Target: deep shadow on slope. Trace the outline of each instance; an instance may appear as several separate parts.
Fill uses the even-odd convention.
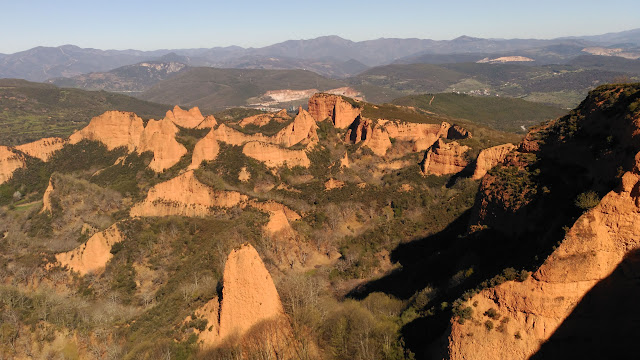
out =
[[[427,349],[431,353],[441,351],[442,346],[439,342],[451,318],[450,308],[441,306],[443,302],[451,303],[469,290],[482,286],[496,286],[488,280],[507,268],[535,270],[553,250],[555,245],[564,238],[565,228],[571,226],[583,211],[575,205],[577,195],[593,190],[601,197],[617,185],[622,170],[630,170],[635,163],[634,157],[640,145],[633,129],[635,124],[626,109],[640,97],[640,89],[621,99],[610,88],[602,88],[599,92],[595,91],[578,109],[566,116],[541,128],[533,139],[538,149],[517,154],[514,158],[490,172],[483,180],[474,207],[436,235],[399,245],[392,253],[392,261],[400,263],[402,268],[380,279],[367,283],[352,291],[349,296],[364,299],[369,293],[380,291],[405,300],[428,285],[439,291],[422,310],[434,310],[432,315],[420,317],[406,325],[402,331],[406,344],[418,359],[427,358]],[[469,224],[480,225],[470,231]]]
[[[640,296],[640,249],[632,250],[610,275],[598,283],[587,293],[574,310],[549,339],[543,344],[538,352],[529,359],[533,360],[544,359],[587,359],[638,358],[637,347],[640,337],[640,307],[638,303]]]

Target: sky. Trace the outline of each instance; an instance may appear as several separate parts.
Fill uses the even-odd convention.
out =
[[[387,1],[369,0],[273,1],[158,0],[152,1],[124,0],[0,0],[0,53],[12,53],[40,46],[55,46],[71,44],[83,47],[103,49],[137,49],[142,50],[200,48],[236,45],[244,47],[260,47],[288,40],[307,39],[328,35],[337,35],[350,40],[357,41],[381,38],[416,38],[442,40],[452,39],[462,35],[486,38],[534,38],[545,39],[567,36],[594,35],[640,28],[640,0],[581,1],[543,0],[518,1],[468,0],[410,1],[401,0]]]

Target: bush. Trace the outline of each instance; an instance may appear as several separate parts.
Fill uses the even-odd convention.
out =
[[[590,191],[583,193],[579,194],[575,201],[575,205],[580,209],[584,211],[590,210],[592,208],[598,205],[600,201],[598,194],[594,191]]]
[[[495,308],[491,308],[484,312],[484,315],[492,319],[497,320],[501,317],[498,313]]]
[[[492,321],[490,320],[486,320],[484,324],[486,329],[488,330],[486,331],[491,331],[494,327],[494,325]]]

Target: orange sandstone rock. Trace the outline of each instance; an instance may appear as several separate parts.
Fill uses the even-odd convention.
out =
[[[188,171],[178,177],[156,185],[150,189],[145,200],[133,206],[130,212],[130,216],[166,216],[170,215],[191,216],[205,216],[211,214],[215,208],[219,207],[224,208],[232,207],[241,204],[247,200],[247,196],[234,191],[216,191],[201,183],[195,177],[193,171]]]
[[[85,243],[75,249],[68,252],[56,254],[56,260],[63,266],[65,266],[71,270],[84,275],[90,272],[95,272],[104,269],[108,261],[112,258],[111,249],[114,244],[123,240],[123,236],[118,229],[116,223],[105,230],[95,234]]]
[[[496,146],[482,150],[478,156],[476,163],[476,167],[473,174],[472,179],[481,179],[488,171],[499,163],[503,161],[508,153],[517,147],[511,143],[505,144]]]
[[[52,205],[51,196],[54,190],[53,182],[53,178],[51,177],[50,177],[48,185],[43,195],[43,207],[40,212],[41,213],[45,212],[47,211],[51,213],[52,211]]]
[[[213,128],[207,135],[197,142],[194,148],[192,158],[192,162],[188,169],[194,169],[198,168],[203,161],[211,161],[216,159],[218,155],[220,147],[216,138]]]
[[[176,105],[173,110],[168,110],[164,118],[171,121],[175,124],[184,128],[196,128],[204,119],[198,107],[194,107],[187,111],[182,109]]]
[[[598,205],[581,216],[568,232],[563,242],[531,277],[523,282],[506,282],[494,288],[484,290],[469,300],[470,303],[479,302],[474,311],[476,319],[489,308],[494,308],[500,316],[511,318],[504,332],[493,331],[489,332],[480,329],[468,321],[463,324],[452,321],[448,348],[450,360],[469,359],[481,354],[483,359],[527,359],[537,351],[542,343],[547,340],[569,315],[592,287],[611,274],[622,261],[625,255],[640,246],[640,198],[637,190],[640,186],[640,152],[636,157],[636,167],[623,175],[621,189],[608,193]],[[515,332],[520,332],[520,339],[514,337]],[[473,334],[479,334],[481,330],[481,336],[467,336]]]
[[[441,124],[427,124],[409,123],[393,121],[387,121],[383,126],[390,138],[392,138],[403,141],[410,141],[414,143],[414,152],[423,151],[431,147],[438,139],[447,137],[451,125],[445,122]]]
[[[174,165],[179,161],[181,157],[187,153],[187,149],[181,144],[176,141],[175,136],[179,131],[172,121],[165,119],[158,121],[154,120],[150,120],[144,129],[137,149],[139,153],[150,151],[154,153],[154,157],[148,167],[157,172],[161,172],[166,169]]]
[[[349,127],[354,120],[360,115],[361,109],[352,105],[340,96],[323,93],[319,93],[313,95],[309,100],[309,112],[318,122],[330,118],[335,127],[343,129]]]
[[[29,143],[17,146],[14,148],[28,155],[39,159],[45,162],[50,158],[53,153],[59,150],[63,147],[66,142],[64,139],[53,137],[45,138]]]
[[[0,184],[4,183],[10,179],[15,171],[20,168],[25,167],[25,162],[23,156],[16,153],[9,148],[5,146],[0,146]]]
[[[329,190],[342,188],[345,184],[344,182],[336,179],[330,179],[326,181],[324,185],[325,189],[325,191],[329,191]]]
[[[451,174],[459,172],[467,166],[468,162],[464,157],[464,153],[469,150],[469,146],[462,146],[455,142],[445,143],[439,138],[434,145],[425,153],[425,157],[422,166],[422,173],[440,175]]]
[[[318,142],[318,136],[316,131],[318,127],[315,120],[308,112],[301,108],[300,107],[298,113],[293,122],[273,136],[270,142],[279,144],[285,147],[289,147],[299,143],[308,144],[314,144]]]
[[[135,151],[138,146],[144,127],[142,119],[132,112],[108,111],[98,117],[94,117],[86,127],[76,132],[69,137],[69,143],[75,144],[83,140],[98,141],[102,143],[110,150],[123,146],[131,152]]]
[[[217,121],[213,115],[209,115],[204,118],[204,120],[195,128],[198,129],[203,129],[212,128],[216,126],[218,124]]]
[[[223,297],[220,314],[220,336],[221,340],[233,335],[243,335],[254,326],[263,321],[276,320],[284,317],[284,310],[271,276],[265,267],[256,250],[250,245],[246,244],[231,252],[226,261],[223,279]]]
[[[301,166],[306,168],[310,166],[310,161],[306,154],[306,152],[302,150],[292,150],[284,149],[276,145],[254,141],[246,144],[243,148],[243,153],[248,156],[264,163],[269,167],[276,167],[285,166],[290,167]]]

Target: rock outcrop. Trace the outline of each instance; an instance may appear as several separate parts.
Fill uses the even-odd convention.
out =
[[[177,125],[184,128],[195,128],[203,122],[204,118],[200,111],[198,107],[194,107],[187,111],[182,109],[176,105],[173,110],[167,111],[165,118]]]
[[[131,152],[135,151],[138,146],[140,139],[144,130],[143,120],[135,114],[131,112],[113,111],[108,111],[97,117],[92,118],[89,124],[84,128],[76,132],[70,136],[69,141],[71,144],[75,144],[83,140],[98,141],[104,144],[110,150],[120,147],[126,147]]]
[[[298,113],[293,122],[277,133],[270,139],[270,142],[281,145],[285,147],[289,147],[300,143],[305,144],[314,144],[318,142],[318,136],[316,131],[318,127],[314,118],[306,111],[300,107]]]
[[[54,190],[53,177],[50,177],[48,185],[43,195],[43,207],[40,212],[41,213],[47,212],[51,213],[52,211],[52,201],[51,197]]]
[[[384,128],[378,124],[374,124],[372,120],[359,116],[352,124],[346,134],[345,138],[345,142],[349,142],[354,144],[361,143],[372,150],[377,156],[384,156],[388,150],[392,145],[388,134]]]
[[[384,130],[388,133],[389,137],[397,140],[413,142],[414,143],[413,150],[415,152],[423,151],[429,149],[439,138],[447,138],[451,125],[445,122],[438,124],[428,124],[410,123],[394,121],[387,121],[383,123]]]
[[[270,142],[269,138],[259,133],[251,135],[243,133],[232,128],[224,124],[220,124],[217,128],[213,130],[215,135],[215,139],[219,141],[227,144],[236,146],[240,146],[252,141]]]
[[[251,201],[250,205],[258,209],[269,213],[269,222],[265,225],[264,229],[268,234],[273,234],[285,231],[293,231],[290,222],[301,219],[299,214],[282,204],[273,201],[265,202],[261,202]]]
[[[472,134],[466,129],[458,125],[454,125],[449,128],[447,135],[447,138],[452,140],[456,140],[470,138],[472,137]]]
[[[276,145],[254,141],[246,144],[243,148],[243,153],[247,156],[262,162],[268,167],[277,167],[286,166],[290,168],[297,166],[301,166],[307,168],[310,166],[310,161],[306,154],[306,152],[302,150],[290,150],[282,148]]]
[[[85,275],[90,272],[94,272],[102,270],[113,256],[111,253],[111,249],[114,244],[123,240],[123,236],[116,224],[105,230],[95,234],[85,243],[75,249],[68,252],[56,254],[56,259],[63,267],[67,267],[70,270],[80,273],[80,275]]]
[[[219,153],[220,147],[216,138],[215,133],[212,129],[208,134],[197,142],[194,148],[192,156],[192,162],[188,169],[194,169],[198,168],[203,161],[211,161],[216,159]]]
[[[621,262],[626,254],[640,245],[640,158],[640,153],[636,158],[636,165],[633,171],[624,174],[620,188],[607,194],[598,205],[581,216],[567,233],[563,242],[531,277],[523,282],[506,282],[494,288],[487,289],[470,299],[470,303],[478,302],[474,310],[475,318],[484,321],[481,314],[490,308],[495,309],[500,317],[510,319],[504,332],[488,331],[468,321],[464,325],[453,321],[449,341],[449,355],[452,360],[473,358],[480,353],[483,359],[527,359],[537,351],[542,343],[550,337],[575,308],[588,291],[601,280],[610,275]]]
[[[0,146],[0,184],[4,183],[9,180],[10,180],[14,172],[18,169],[25,167],[25,161],[22,155],[16,153],[9,148],[5,146]]]
[[[162,183],[156,185],[150,189],[145,200],[135,205],[131,209],[130,214],[132,217],[139,216],[144,216],[148,217],[157,216],[166,216],[173,215],[198,217],[205,216],[213,213],[216,208],[227,208],[242,204],[247,200],[247,196],[234,191],[220,191],[214,190],[198,181],[195,177],[193,171],[188,171],[177,177]]]
[[[201,123],[196,126],[196,129],[206,129],[215,127],[218,124],[217,121],[213,115],[207,115]]]
[[[343,129],[349,127],[354,120],[361,114],[361,108],[352,105],[341,96],[323,93],[319,93],[313,95],[309,100],[308,106],[310,114],[318,121],[322,121],[328,118],[331,120],[335,127]]]
[[[137,151],[140,153],[147,151],[153,152],[154,156],[149,166],[153,170],[157,172],[161,172],[179,162],[182,156],[187,153],[187,149],[181,144],[176,141],[175,137],[179,130],[171,121],[164,119],[158,121],[154,120],[150,120],[144,129],[138,145]]]
[[[188,150],[174,139],[179,130],[171,120],[165,119],[159,121],[150,120],[145,128],[142,119],[132,112],[109,111],[92,119],[89,125],[71,135],[69,141],[72,145],[84,140],[98,141],[102,143],[110,150],[120,147],[126,147],[129,152],[139,152],[152,151],[155,156],[149,166],[153,171],[160,172],[176,164]]]
[[[45,138],[29,143],[21,145],[16,146],[15,149],[20,151],[32,157],[37,158],[45,162],[48,161],[52,154],[61,149],[67,141],[61,138],[51,137],[49,138]]]
[[[199,335],[200,339],[205,347],[215,346],[233,337],[239,340],[253,328],[266,322],[275,324],[282,329],[280,337],[288,333],[288,324],[281,301],[270,274],[264,265],[257,252],[251,245],[246,244],[231,252],[226,260],[223,278],[222,303],[215,297],[196,313],[205,317],[211,326]],[[277,337],[277,331],[268,335]]]
[[[492,168],[503,161],[508,153],[512,150],[516,148],[515,145],[509,143],[505,144],[496,146],[482,150],[478,156],[476,162],[476,166],[472,178],[475,180],[480,179]]]
[[[469,164],[464,155],[466,151],[470,149],[468,146],[460,145],[455,141],[448,143],[446,143],[440,139],[438,139],[425,154],[424,160],[421,165],[423,173],[427,174],[442,175],[458,173],[464,169]]]
[[[346,184],[342,181],[336,179],[330,178],[332,179],[327,180],[324,184],[325,191],[333,190],[334,189],[338,189],[344,187]]]
[[[272,121],[280,122],[284,122],[290,119],[290,117],[285,109],[283,109],[276,113],[259,114],[242,119],[238,124],[239,126],[244,128],[248,125],[254,125],[260,127],[264,126],[268,124]]]

